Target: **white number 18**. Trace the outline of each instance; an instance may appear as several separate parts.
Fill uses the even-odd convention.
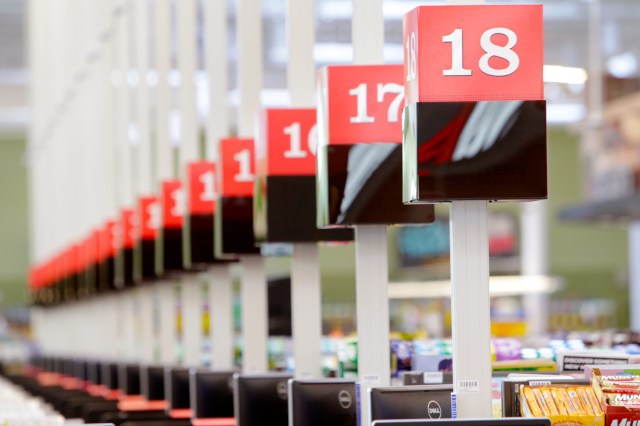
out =
[[[513,73],[518,69],[520,62],[519,56],[511,49],[516,45],[518,38],[515,32],[510,29],[498,27],[489,29],[483,33],[480,40],[480,44],[485,53],[479,60],[478,66],[482,72],[488,75],[497,77],[506,76]],[[468,76],[472,74],[471,69],[465,69],[463,63],[464,56],[463,43],[463,29],[456,29],[451,33],[441,38],[444,43],[451,43],[451,68],[441,72],[445,76]],[[508,62],[507,67],[499,69],[491,66],[488,61],[493,57],[502,58]],[[503,35],[507,37],[507,42],[505,46],[495,45],[491,39],[493,35]]]

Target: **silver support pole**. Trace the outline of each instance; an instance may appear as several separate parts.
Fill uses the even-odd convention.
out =
[[[388,282],[387,226],[383,225],[357,225],[355,229],[356,261],[356,300],[358,339],[358,371],[361,395],[367,395],[369,388],[375,386],[388,386],[390,381]],[[366,64],[382,64],[384,48],[384,20],[382,12],[383,0],[352,0],[353,9],[352,26],[353,63],[357,65]],[[361,398],[361,426],[370,425],[368,398]]]
[[[252,137],[254,132],[254,121],[260,108],[260,98],[262,82],[262,41],[261,2],[257,0],[237,0],[237,37],[239,57],[238,62],[238,83],[239,97],[238,120],[238,133],[240,137]],[[241,258],[242,266],[242,287],[241,294],[243,347],[243,372],[267,372],[268,366],[267,341],[268,343],[267,288],[266,272],[263,259],[259,256],[245,256]]]
[[[229,128],[228,90],[228,69],[227,65],[228,51],[228,40],[227,9],[225,1],[213,0],[204,0],[204,15],[205,26],[204,31],[205,57],[209,88],[209,115],[207,119],[207,128],[205,156],[209,160],[218,161],[218,143],[221,138],[228,136]],[[225,265],[213,266],[207,283],[208,288],[211,325],[210,329],[212,345],[212,354],[211,364],[214,369],[227,370],[233,368],[234,362],[233,294],[232,282],[229,267]]]

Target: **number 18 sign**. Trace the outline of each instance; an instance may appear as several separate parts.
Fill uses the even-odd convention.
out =
[[[407,105],[420,102],[498,101],[503,100],[540,100],[544,98],[542,75],[543,56],[542,5],[475,5],[451,6],[422,6],[414,9],[404,16],[405,82]]]

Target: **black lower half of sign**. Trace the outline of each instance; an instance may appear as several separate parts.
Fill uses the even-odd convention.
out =
[[[443,202],[457,200],[531,200],[546,199],[547,193],[546,103],[542,101],[494,101],[490,102],[467,102],[417,103],[405,107],[403,127],[403,201],[410,203]]]
[[[163,273],[167,273],[178,272],[184,270],[183,255],[183,232],[182,227],[176,227],[174,228],[163,228],[161,233],[162,237],[157,243],[161,244],[162,250],[161,248],[162,257],[161,261]]]
[[[256,191],[256,197],[254,201],[254,224],[256,237],[259,241],[276,242],[290,242],[347,241],[353,240],[353,231],[347,228],[325,229],[319,229],[316,224],[316,175],[308,176],[299,175],[297,176],[269,176],[261,177],[260,184],[261,191]]]
[[[225,263],[229,261],[228,259],[221,259],[215,256],[214,244],[215,242],[215,214],[192,214],[188,216],[185,225],[185,231],[188,235],[189,257],[189,264],[193,267],[197,268],[203,265],[221,263]]]
[[[393,143],[369,143],[349,145],[332,145],[321,147],[318,152],[317,197],[317,225],[322,226],[338,226],[368,224],[424,224],[434,222],[434,206],[407,206],[402,203],[402,145]]]
[[[225,258],[230,255],[241,254],[259,254],[260,250],[255,240],[253,225],[253,197],[221,197],[219,200],[215,217],[215,229],[214,234],[215,244],[215,255],[219,258]]]
[[[141,277],[143,281],[152,280],[157,277],[156,270],[156,240],[148,238],[146,239],[141,239],[138,243],[137,251],[140,253],[141,263],[140,261],[141,273]]]

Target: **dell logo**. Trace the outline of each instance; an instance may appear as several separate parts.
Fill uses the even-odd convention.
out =
[[[340,406],[344,409],[349,409],[352,405],[352,398],[351,394],[347,391],[345,390],[341,390],[338,395],[338,399]]]
[[[285,381],[281,381],[277,383],[277,387],[276,388],[278,396],[283,400],[287,400],[288,398],[287,382]]]
[[[440,419],[442,414],[440,405],[439,405],[437,401],[433,400],[428,403],[428,412],[429,418],[434,419]]]

